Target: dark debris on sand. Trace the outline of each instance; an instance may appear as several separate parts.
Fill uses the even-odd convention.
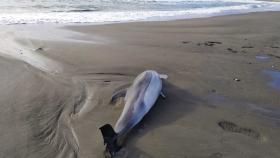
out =
[[[280,56],[272,54],[267,54],[267,55],[275,58],[280,59]]]
[[[187,44],[191,43],[191,41],[182,41],[183,44]]]
[[[44,51],[44,48],[40,47],[34,50],[35,51]]]
[[[228,48],[226,49],[232,53],[237,53],[239,52],[231,48]]]
[[[207,41],[203,43],[199,43],[196,45],[201,46],[202,45],[206,46],[210,46],[210,47],[214,46],[218,44],[222,44],[222,42],[214,41]]]
[[[245,46],[240,47],[242,48],[255,48],[253,46],[247,45]]]
[[[232,79],[237,82],[240,82],[241,80],[237,78]]]

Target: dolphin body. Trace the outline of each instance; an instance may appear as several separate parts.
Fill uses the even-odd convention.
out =
[[[133,83],[131,87],[129,87],[125,95],[125,105],[122,113],[113,129],[111,125],[107,124],[101,127],[100,128],[102,134],[104,139],[104,143],[106,146],[106,150],[110,153],[112,157],[121,149],[119,142],[136,124],[138,124],[153,106],[160,95],[164,96],[162,92],[162,79],[166,79],[168,75],[160,75],[155,71],[151,70],[147,70],[137,76]],[[118,95],[120,94],[115,94]]]

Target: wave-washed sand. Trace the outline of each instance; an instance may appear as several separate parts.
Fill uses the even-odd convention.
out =
[[[280,12],[271,12],[188,20],[164,22],[149,22],[103,25],[82,25],[58,27],[54,25],[21,25],[1,26],[0,59],[0,130],[0,158],[73,158],[77,157],[84,158],[103,157],[103,140],[98,128],[106,123],[115,124],[123,108],[122,99],[113,105],[109,103],[111,95],[116,91],[129,85],[137,74],[147,69],[154,69],[169,76],[168,80],[164,82],[164,90],[167,96],[165,100],[159,99],[154,107],[137,128],[133,130],[127,139],[124,147],[120,153],[120,157],[134,158],[138,157],[195,158],[265,158],[280,158],[280,134],[280,79],[279,75],[280,67]]]

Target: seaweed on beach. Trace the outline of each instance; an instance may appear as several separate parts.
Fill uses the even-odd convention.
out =
[[[218,124],[223,130],[228,132],[239,133],[256,139],[259,139],[260,135],[259,132],[256,131],[250,128],[242,127],[241,127],[234,123],[229,121],[222,121],[218,122]]]

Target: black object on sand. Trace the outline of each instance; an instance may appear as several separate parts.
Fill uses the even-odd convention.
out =
[[[99,128],[100,129],[104,140],[104,144],[106,145],[106,151],[108,151],[110,153],[111,157],[115,157],[114,156],[121,148],[117,143],[117,137],[118,135],[114,130],[110,124],[105,124],[105,125]]]

